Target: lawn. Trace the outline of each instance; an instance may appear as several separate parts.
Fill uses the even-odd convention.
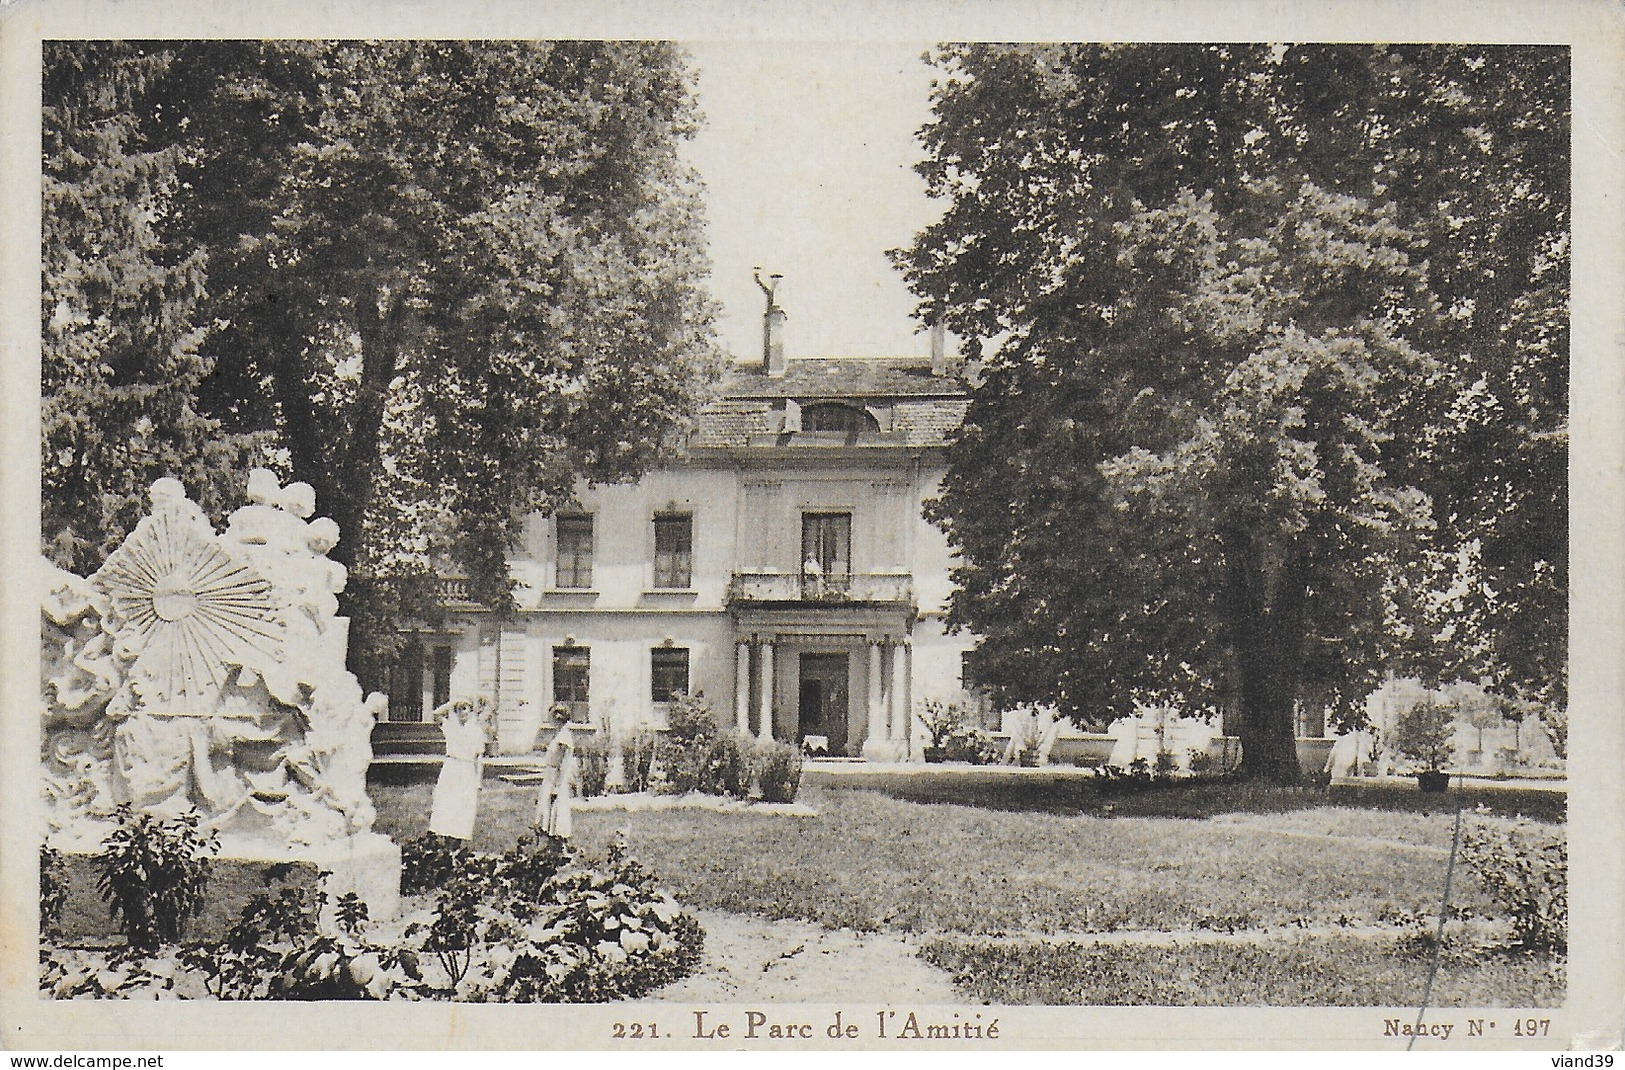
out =
[[[1043,940],[1045,936],[1139,930],[1191,933],[1394,925],[1399,918],[1437,912],[1454,814],[1311,805],[1247,814],[1225,804],[1214,818],[1049,813],[910,801],[874,791],[812,786],[801,795],[820,815],[807,818],[702,811],[584,812],[577,816],[577,843],[600,852],[618,831],[625,831],[634,853],[681,901],[702,907],[851,928],[926,934],[926,957],[949,971],[967,996],[1001,1002],[1392,1003],[1425,965],[1425,956],[1399,950],[1398,933],[1350,946],[1326,938],[1289,945],[1277,942],[1245,959],[1236,947],[1106,948]],[[1536,1004],[1556,999],[1543,961],[1484,964],[1455,990],[1488,1003]],[[502,848],[524,831],[534,803],[534,790],[489,784],[482,798],[477,847]],[[375,787],[380,829],[402,839],[422,833],[429,807],[429,786]],[[1454,904],[1482,911],[1490,907],[1474,880],[1455,881]],[[1160,976],[1157,984],[1124,989],[1113,970]],[[1273,968],[1278,985],[1254,976]],[[1257,989],[1253,999],[1233,999],[1237,992]]]
[[[1431,957],[1390,942],[1378,943],[1349,936],[1244,945],[1198,944],[1174,947],[1111,946],[1100,947],[1032,942],[1018,945],[936,939],[922,949],[922,958],[950,972],[957,986],[975,999],[1002,1004],[1202,1006],[1418,1006],[1424,997]],[[1546,956],[1447,953],[1439,967],[1431,997],[1432,1006],[1560,1006],[1564,1000],[1563,965]]]

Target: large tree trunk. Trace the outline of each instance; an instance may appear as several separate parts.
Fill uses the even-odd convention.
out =
[[[364,524],[375,498],[382,469],[382,430],[390,385],[400,364],[407,313],[405,301],[397,297],[381,310],[376,299],[359,299],[355,327],[361,343],[362,365],[356,400],[342,429],[321,426],[303,393],[308,388],[301,363],[295,358],[276,383],[284,411],[285,435],[295,478],[310,483],[316,493],[318,515],[327,516],[339,525],[340,539],[329,556],[349,569],[352,579],[339,597],[341,613],[350,618],[347,664],[366,690],[384,689],[389,667],[370,654],[379,637],[395,629],[397,621],[376,619],[365,587],[380,580],[365,575]]]
[[[1228,541],[1228,596],[1240,708],[1239,729],[1242,754],[1239,776],[1286,785],[1301,783],[1302,773],[1297,755],[1295,732],[1295,702],[1301,689],[1304,612],[1307,591],[1302,558],[1295,551],[1269,574],[1250,536],[1244,535]]]

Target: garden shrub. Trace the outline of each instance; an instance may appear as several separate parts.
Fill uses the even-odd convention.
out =
[[[972,711],[964,703],[932,699],[924,701],[921,719],[931,740],[929,749],[938,753],[942,760],[968,762],[974,764],[990,764],[999,760],[1001,753],[997,742],[991,734],[979,726]]]
[[[309,888],[285,887],[274,897],[259,893],[247,903],[222,940],[214,944],[189,946],[181,952],[180,961],[203,977],[206,990],[220,1000],[246,1000],[266,998],[271,978],[279,968],[285,947],[316,930],[317,911]]]
[[[1460,855],[1493,902],[1506,913],[1512,923],[1512,946],[1525,951],[1565,951],[1568,919],[1567,900],[1567,854],[1563,827],[1544,826],[1521,820],[1513,824],[1475,821],[1464,830]]]
[[[506,894],[525,895],[527,890],[541,887],[553,878],[571,859],[567,840],[541,831],[535,831],[519,837],[515,846],[498,856],[490,866],[489,885],[505,890]]]
[[[706,773],[707,783],[702,784],[701,790],[742,799],[750,798],[753,781],[756,777],[755,742],[750,736],[738,733],[724,733],[712,741]]]
[[[799,749],[787,743],[776,741],[762,741],[755,750],[755,763],[760,783],[763,802],[784,803],[792,802],[798,792],[802,774],[803,760]]]
[[[467,860],[470,850],[466,841],[429,832],[401,843],[402,861],[401,895],[417,895],[440,888]]]
[[[964,725],[948,736],[944,749],[945,758],[949,761],[960,761],[978,765],[991,764],[999,761],[1000,747],[994,737],[984,729],[973,725]]]
[[[493,1002],[592,1002],[639,996],[689,974],[698,963],[704,933],[627,853],[622,845],[613,846],[606,864],[597,866],[581,862],[564,841],[548,840],[503,856],[494,867],[497,879],[488,879],[477,864],[446,882],[423,947],[438,958],[455,999]],[[516,877],[515,857],[557,858],[561,865],[541,882]]]
[[[276,896],[258,895],[248,904],[222,940],[167,948],[157,952],[134,949],[42,949],[41,990],[56,998],[186,998],[208,996],[223,1000],[320,1000],[379,999],[415,994],[423,987],[415,948],[368,935],[367,909],[352,892],[334,904],[335,929],[319,931],[317,920],[325,895],[287,887]]]
[[[651,728],[639,726],[632,731],[621,744],[622,777],[627,791],[636,793],[650,791],[651,768],[654,762],[659,735]]]
[[[591,735],[579,738],[575,748],[577,767],[577,782],[582,798],[603,795],[608,776],[611,746],[610,733],[606,726]]]
[[[719,725],[708,703],[702,698],[684,694],[673,695],[669,708],[666,738],[658,746],[657,758],[665,775],[664,791],[674,794],[714,790],[716,780],[714,744],[720,733]]]
[[[172,818],[134,812],[128,804],[117,807],[115,824],[95,862],[100,871],[96,887],[117,919],[129,946],[142,951],[178,942],[188,921],[200,912],[207,883],[206,856],[218,851],[218,839],[212,831],[205,836],[199,830],[202,819],[195,811]]]
[[[328,897],[320,890],[286,888],[276,898],[257,896],[246,906],[222,942],[187,946],[179,954],[179,963],[201,978],[206,991],[220,1000],[381,1000],[416,993],[423,985],[415,947],[369,934],[367,908],[354,893],[346,893],[333,906],[334,927],[324,930],[317,923]]]
[[[652,732],[640,739],[635,733],[622,752],[628,790],[651,790],[667,794],[700,793],[727,796],[743,800],[750,798],[754,784],[760,780],[765,800],[788,801],[799,787],[801,764],[799,750],[787,744],[759,744],[748,734],[723,729],[708,703],[701,696],[673,695],[664,738],[656,738]],[[793,760],[782,751],[793,752]]]
[[[1044,753],[1044,739],[1046,732],[1046,724],[1035,714],[1024,720],[1018,730],[1012,736],[1010,744],[1004,757],[1005,761],[1023,767],[1037,767],[1041,765]]]
[[[944,750],[949,736],[966,720],[967,712],[961,704],[936,699],[928,699],[923,703],[920,720],[930,738],[930,747],[939,751]]]
[[[387,941],[373,941],[366,933],[368,917],[366,905],[349,892],[336,903],[337,931],[321,932],[287,951],[267,978],[267,998],[298,1001],[331,1000],[383,1000],[395,995],[415,992],[423,986],[416,950]]]
[[[490,903],[477,922],[477,943],[456,989],[457,998],[493,1002],[596,1002],[640,996],[691,973],[699,961],[704,931],[655,885],[652,876],[616,845],[603,867],[570,865],[530,898],[531,920],[520,924],[514,910],[515,901]]]

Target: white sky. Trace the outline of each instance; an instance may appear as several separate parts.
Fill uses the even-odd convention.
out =
[[[913,135],[929,116],[931,69],[919,60],[926,44],[766,41],[686,42],[699,73],[698,98],[707,123],[686,153],[706,180],[713,295],[724,306],[718,325],[722,345],[738,359],[760,359],[763,297],[751,279],[753,266],[784,275],[777,297],[788,315],[784,345],[790,358],[924,355],[928,342],[911,315],[914,300],[884,254],[902,245],[940,213],[911,167],[923,155]]]

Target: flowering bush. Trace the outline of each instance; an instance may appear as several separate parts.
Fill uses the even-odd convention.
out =
[[[375,1000],[414,995],[423,988],[415,948],[370,933],[365,906],[351,893],[334,905],[332,928],[320,930],[316,918],[324,897],[286,888],[276,899],[261,895],[249,903],[223,940],[148,951],[137,948],[94,949],[42,948],[41,989],[55,998],[179,998],[212,997],[224,1000]]]
[[[1512,924],[1512,946],[1526,950],[1565,950],[1568,920],[1567,899],[1567,857],[1564,830],[1521,820],[1512,824],[1476,821],[1464,831],[1461,848],[1463,861],[1474,873],[1487,894],[1509,916]]]
[[[416,993],[424,986],[416,949],[405,943],[380,938],[369,931],[367,906],[349,892],[335,903],[333,926],[317,931],[309,899],[297,893],[286,895],[268,911],[257,901],[246,910],[220,953],[212,947],[195,947],[181,959],[211,980],[210,990],[221,999],[340,1000],[379,1000]],[[318,909],[325,896],[318,892]]]

